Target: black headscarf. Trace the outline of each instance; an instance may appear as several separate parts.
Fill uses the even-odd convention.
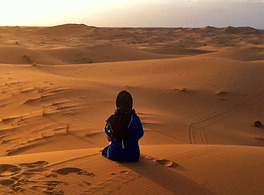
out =
[[[131,114],[135,114],[135,110],[131,108],[133,108],[133,101],[132,97],[130,93],[126,91],[121,91],[118,95],[116,99],[116,106],[117,108],[114,114],[109,117],[108,121],[110,124],[111,129],[113,133],[117,140],[127,139],[129,132],[128,128],[131,118]]]

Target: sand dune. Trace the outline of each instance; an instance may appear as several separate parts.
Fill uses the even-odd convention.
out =
[[[249,27],[235,27],[219,28],[211,27],[187,29],[183,28],[172,29],[108,28],[100,28],[72,24],[53,27],[0,27],[0,173],[0,193],[37,194],[45,193],[50,194],[173,194],[262,194],[264,190],[261,181],[264,170],[261,166],[263,161],[264,130],[253,125],[256,121],[263,121],[264,111],[264,84],[263,32]],[[130,91],[134,97],[135,108],[141,119],[146,134],[140,142],[142,155],[139,163],[123,163],[113,162],[101,157],[100,150],[108,144],[102,129],[105,120],[115,109],[115,98],[118,92],[124,89]]]
[[[254,61],[263,60],[264,58],[264,49],[253,48],[249,49],[237,48],[225,48],[206,56],[218,57],[223,58],[227,58],[236,60],[247,61]]]
[[[52,27],[48,27],[40,29],[35,32],[36,35],[53,36],[59,36],[57,37],[66,36],[78,36],[88,32],[93,31],[93,29],[96,27],[90,27],[83,24],[64,24],[66,25],[61,25]]]
[[[132,60],[139,60],[166,58],[172,58],[177,56],[157,54],[146,53],[135,48],[131,48],[122,46],[100,45],[84,48],[67,48],[45,49],[38,50],[28,49],[23,47],[17,46],[6,46],[0,47],[0,63],[5,64],[81,64],[101,62],[123,61]]]
[[[32,64],[36,63],[47,64],[60,64],[62,63],[58,58],[56,59],[49,56],[45,55],[45,53],[30,49],[18,46],[3,46],[1,47],[0,48],[0,55],[1,63],[6,64]]]
[[[64,193],[79,194],[102,194],[109,193],[118,194],[123,193],[140,194],[144,193],[159,194],[215,194],[261,194],[263,191],[263,185],[255,185],[262,180],[263,170],[261,167],[263,160],[263,149],[256,147],[228,146],[206,146],[198,145],[194,146],[186,145],[150,145],[141,147],[142,153],[141,160],[137,163],[124,163],[112,162],[101,157],[99,152],[99,148],[42,153],[33,154],[1,158],[0,173],[6,178],[0,180],[2,187],[0,192],[4,193],[11,192],[43,193],[60,194]],[[178,166],[172,166],[168,167],[164,164],[159,162],[173,162],[178,161]]]
[[[221,51],[221,47],[240,46],[251,45],[252,47],[256,46],[263,45],[264,32],[248,27],[241,27],[237,28],[233,27],[221,28],[207,27],[199,29],[186,29],[182,28],[174,29],[162,29],[112,28],[101,28],[91,27],[81,24],[68,24],[52,27],[0,27],[1,36],[0,40],[1,46],[0,59],[0,63],[21,64],[28,63],[49,64],[78,64],[96,62],[104,62],[132,60],[159,59],[173,57],[178,57],[203,54],[208,52]],[[23,59],[23,56],[26,56],[31,60]],[[138,49],[145,51],[143,52],[136,49]]]
[[[259,31],[253,28],[249,27],[235,27],[229,26],[225,28],[224,27],[224,31],[227,33],[233,33],[242,34],[246,34],[259,33]]]

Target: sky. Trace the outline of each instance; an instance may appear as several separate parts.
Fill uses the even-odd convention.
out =
[[[90,26],[105,27],[198,27],[213,26],[217,27],[234,26],[249,26],[260,29],[264,29],[264,0],[42,0],[0,0],[0,26],[51,26],[69,23],[85,24]]]

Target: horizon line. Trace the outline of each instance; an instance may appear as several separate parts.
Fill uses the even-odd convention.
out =
[[[91,26],[84,23],[62,23],[64,24],[50,25],[37,26],[29,25],[0,25],[0,27],[53,27],[67,25],[84,25],[88,27],[103,28],[126,28],[143,29],[157,28],[162,29],[173,29],[180,28],[184,29],[197,28],[204,28],[208,27],[219,28],[225,28],[229,27],[240,28],[245,28],[247,27],[259,30],[264,30],[264,29],[261,29],[250,26],[231,26],[233,25],[221,26],[221,27],[209,25],[200,27],[193,27],[189,26],[185,27],[181,26],[143,26],[145,27],[139,26],[141,27],[133,26],[97,26],[91,25]]]

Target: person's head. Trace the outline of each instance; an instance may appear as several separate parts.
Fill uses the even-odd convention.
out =
[[[129,131],[128,129],[132,114],[135,114],[135,110],[131,108],[133,108],[133,101],[132,97],[130,93],[126,91],[121,91],[117,96],[116,101],[116,105],[117,109],[114,114],[109,117],[108,121],[111,125],[113,132],[117,140],[120,140],[125,139],[128,137]]]
[[[131,110],[133,107],[133,101],[132,97],[130,93],[124,90],[122,91],[117,95],[116,102],[116,107],[118,108],[127,109]]]

